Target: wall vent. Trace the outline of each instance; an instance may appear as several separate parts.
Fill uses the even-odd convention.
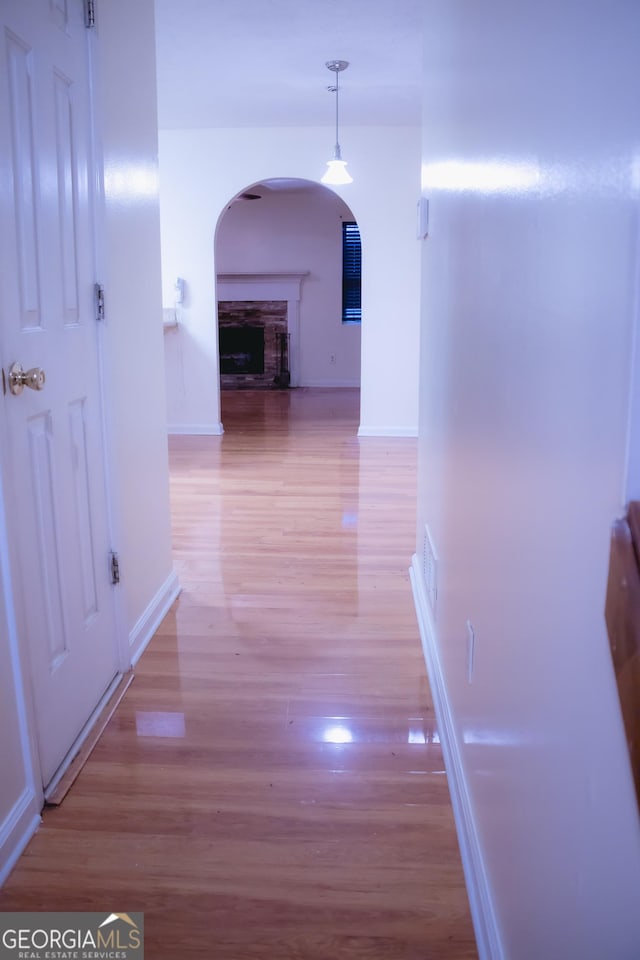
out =
[[[437,594],[437,556],[428,525],[425,525],[423,547],[423,568],[424,578],[427,594],[433,617],[436,618]]]

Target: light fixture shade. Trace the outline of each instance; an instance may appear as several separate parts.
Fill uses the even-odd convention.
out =
[[[346,168],[347,162],[341,159],[333,159],[328,161],[327,166],[327,170],[321,179],[321,183],[332,185],[342,185],[352,183],[353,179],[350,175]]]
[[[321,179],[322,183],[330,185],[343,185],[352,183],[353,179],[346,169],[346,161],[342,161],[339,139],[339,74],[349,66],[349,62],[344,60],[329,60],[325,65],[335,76],[335,84],[326,89],[335,94],[335,143],[333,159],[329,160],[327,164],[327,170]]]

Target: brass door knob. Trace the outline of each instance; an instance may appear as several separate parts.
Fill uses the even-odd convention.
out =
[[[31,389],[39,391],[43,389],[45,384],[46,379],[44,370],[39,367],[34,367],[25,372],[22,366],[19,362],[15,362],[9,369],[9,389],[12,395],[17,396],[21,394],[25,386]]]

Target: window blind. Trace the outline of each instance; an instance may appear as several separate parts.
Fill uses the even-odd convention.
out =
[[[359,229],[356,222],[343,222],[342,226],[343,268],[342,299],[342,322],[361,322],[361,242]]]

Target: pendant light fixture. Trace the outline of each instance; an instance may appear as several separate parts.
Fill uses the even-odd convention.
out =
[[[339,74],[348,67],[349,62],[342,60],[332,60],[325,63],[326,67],[335,74],[335,85],[329,86],[327,91],[335,93],[335,113],[336,139],[333,158],[327,162],[327,169],[320,182],[330,185],[344,185],[354,181],[346,169],[346,161],[342,160],[339,139]]]

